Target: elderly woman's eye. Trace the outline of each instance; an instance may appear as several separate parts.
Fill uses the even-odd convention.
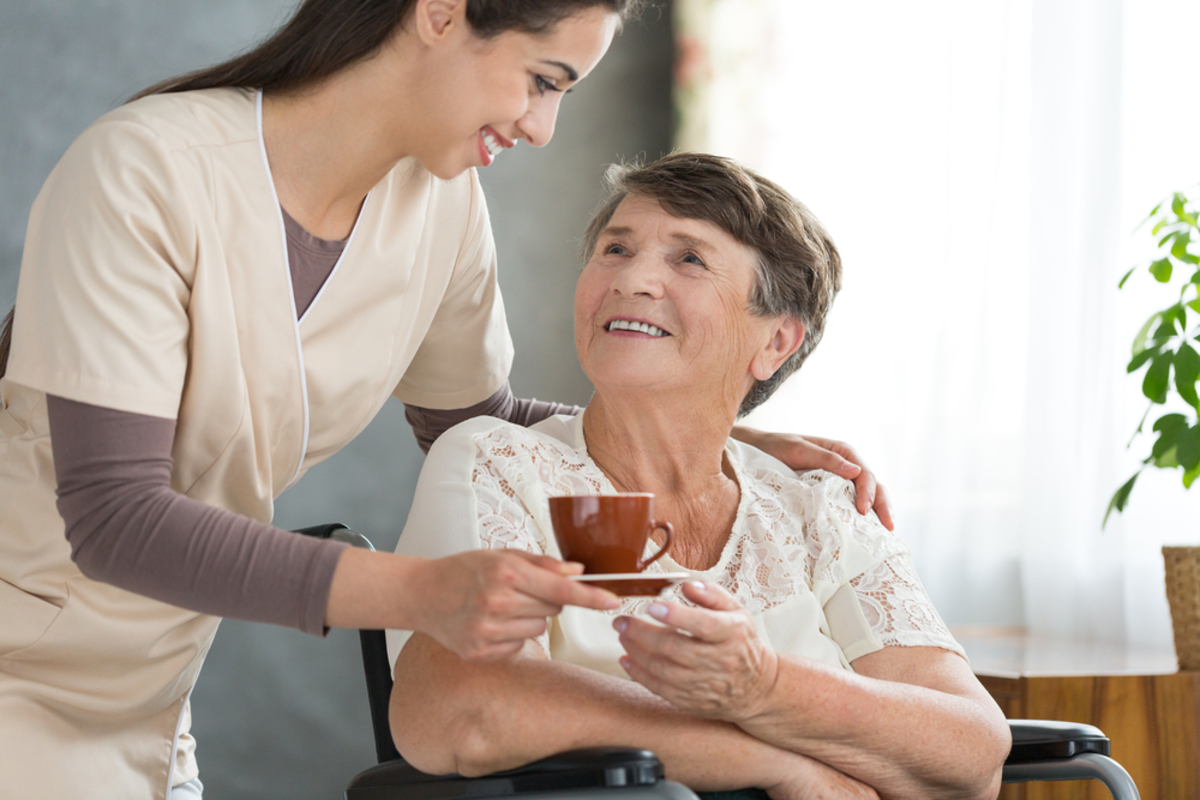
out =
[[[615,254],[620,255],[626,252],[624,245],[613,243],[606,246],[603,252],[606,254]]]
[[[700,266],[706,266],[702,259],[693,253],[687,253],[680,259],[686,263],[693,264]]]

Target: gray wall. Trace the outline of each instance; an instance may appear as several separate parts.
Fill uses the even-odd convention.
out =
[[[512,382],[518,394],[583,404],[591,391],[574,358],[570,300],[577,271],[575,253],[578,234],[599,197],[599,181],[606,164],[621,157],[655,156],[669,148],[671,40],[667,13],[652,9],[619,36],[607,58],[578,90],[565,98],[555,140],[540,152],[521,145],[483,172],[501,263],[501,279],[517,353]],[[43,180],[72,139],[89,123],[139,88],[167,76],[220,60],[260,38],[285,17],[292,4],[286,0],[2,0],[0,8],[0,314],[13,303],[28,210]],[[193,696],[194,726],[208,798],[337,798],[348,777],[374,761],[356,638],[350,631],[334,631],[324,640],[266,626],[226,621],[221,628]],[[407,513],[422,457],[406,427],[401,407],[388,407],[357,441],[308,475],[279,502],[276,523],[289,528],[338,519],[371,536],[380,548],[393,548]]]

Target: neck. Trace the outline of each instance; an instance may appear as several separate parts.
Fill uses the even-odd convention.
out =
[[[582,421],[589,455],[619,491],[647,491],[660,497],[695,498],[727,486],[732,477],[724,458],[724,449],[735,415],[725,410],[702,404],[663,402],[662,398],[640,398],[621,392],[614,398],[599,392],[589,405]]]
[[[405,133],[384,117],[377,98],[373,95],[369,62],[351,67],[310,88],[290,93],[263,96],[263,139],[280,203],[307,231],[322,239],[342,239],[349,235],[367,193],[407,154]]]

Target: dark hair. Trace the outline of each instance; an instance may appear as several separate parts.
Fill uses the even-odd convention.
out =
[[[0,326],[0,378],[3,378],[6,373],[7,363],[11,345],[12,330],[15,310],[15,307],[8,312]]]
[[[758,316],[789,316],[805,324],[805,337],[800,347],[769,379],[756,382],[742,402],[738,416],[743,416],[763,402],[798,368],[821,340],[826,317],[841,282],[841,258],[831,238],[810,210],[775,183],[727,158],[698,153],[682,152],[668,155],[644,166],[616,164],[609,168],[605,180],[610,193],[587,226],[581,250],[585,263],[593,255],[598,239],[622,201],[631,196],[657,201],[670,215],[712,223],[757,253],[756,279],[747,311]]]
[[[160,82],[138,93],[133,99],[155,94],[224,87],[256,88],[266,91],[289,91],[311,85],[356,62],[373,56],[405,21],[416,0],[303,0],[283,26],[254,48],[227,61]],[[475,35],[487,39],[509,30],[535,34],[545,32],[557,23],[585,9],[603,6],[625,19],[638,11],[641,0],[467,0],[466,19]]]

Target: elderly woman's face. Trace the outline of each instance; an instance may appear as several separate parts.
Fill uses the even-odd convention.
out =
[[[755,252],[709,222],[672,216],[653,200],[629,196],[619,205],[578,280],[575,299],[575,338],[582,366],[597,389],[704,391],[703,400],[727,399],[736,406],[753,383],[752,364],[771,335],[773,320],[752,316],[746,308],[755,281]]]

